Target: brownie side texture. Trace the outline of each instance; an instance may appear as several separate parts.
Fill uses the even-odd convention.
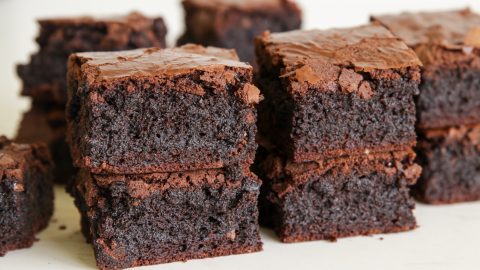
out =
[[[6,252],[17,249],[30,247],[35,240],[35,234],[46,227],[53,212],[53,185],[51,173],[52,167],[52,163],[48,154],[48,150],[45,146],[33,144],[31,145],[14,143],[1,136],[0,141],[0,252],[0,256],[4,256]]]
[[[416,222],[413,214],[414,202],[409,193],[409,186],[415,183],[421,171],[420,167],[413,163],[414,154],[410,151],[338,158],[306,163],[294,163],[286,161],[275,154],[265,152],[255,165],[255,170],[263,181],[260,198],[260,223],[266,226],[272,227],[283,242],[295,242],[325,239],[334,240],[341,237],[405,231],[416,227]]]
[[[256,40],[257,57],[260,68],[259,85],[265,99],[259,105],[258,129],[261,135],[269,140],[286,156],[296,162],[301,162],[339,156],[408,149],[416,143],[415,125],[416,113],[413,97],[418,93],[418,85],[420,81],[420,62],[413,51],[384,28],[377,26],[363,26],[355,28],[330,30],[296,31],[272,34],[266,33]]]
[[[24,113],[18,129],[15,141],[19,143],[44,143],[48,145],[52,159],[55,165],[53,171],[54,181],[58,183],[65,183],[71,179],[75,171],[67,143],[65,137],[66,128],[65,117],[65,113],[63,109],[57,108],[47,110],[44,108],[35,105],[28,112]]]
[[[410,47],[414,49],[423,63],[424,67],[420,89],[420,94],[417,101],[418,121],[418,127],[422,129],[441,128],[463,125],[472,125],[480,123],[480,38],[478,34],[478,28],[480,24],[480,16],[467,9],[451,11],[438,12],[403,13],[397,15],[375,16],[371,19],[378,24],[382,24],[405,41]]]
[[[420,133],[418,147],[417,145],[418,161],[424,169],[419,181],[413,190],[415,197],[421,201],[434,204],[452,203],[477,200],[480,200],[480,125],[473,126],[464,126],[425,131]]]
[[[219,168],[240,162],[252,163],[255,155],[256,113],[255,106],[260,98],[259,91],[252,83],[252,67],[240,62],[233,51],[210,47],[206,48],[194,45],[186,45],[178,48],[161,50],[157,48],[110,53],[98,53],[76,54],[70,58],[69,83],[69,102],[67,106],[68,137],[74,162],[80,167],[85,167],[96,173],[136,173],[176,171],[209,168]]]
[[[182,2],[185,12],[185,17],[186,29],[184,34],[177,42],[179,45],[191,43],[235,49],[242,61],[246,61],[253,65],[255,64],[255,56],[253,42],[254,38],[265,31],[280,32],[299,29],[301,25],[301,13],[300,9],[294,1],[280,0],[246,1],[236,1],[217,0],[213,1],[197,0],[186,0]]]
[[[84,228],[82,230],[93,243],[97,264],[102,269],[114,269],[202,258],[260,251],[263,247],[259,236],[257,200],[260,184],[259,180],[247,170],[238,168],[135,175],[117,175],[101,176],[82,171],[79,175],[75,202],[82,212]]]
[[[148,18],[138,13],[132,13],[126,16],[114,18],[96,18],[88,17],[56,18],[40,20],[40,35],[36,38],[41,50],[32,55],[29,64],[17,65],[17,72],[23,83],[22,95],[32,97],[38,102],[55,104],[64,106],[66,102],[66,77],[68,56],[72,53],[86,51],[114,51],[148,47],[165,47],[166,28],[162,18]]]

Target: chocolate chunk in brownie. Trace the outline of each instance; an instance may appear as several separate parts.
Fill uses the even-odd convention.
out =
[[[209,168],[219,168],[240,162],[252,163],[255,155],[256,112],[255,107],[260,98],[259,91],[252,83],[252,67],[238,60],[235,51],[195,45],[186,45],[178,48],[166,49],[153,48],[119,52],[91,53],[82,53],[71,55],[69,65],[69,98],[67,109],[68,134],[72,155],[76,164],[97,173],[140,173],[176,171]]]
[[[69,149],[65,139],[66,124],[65,121],[65,113],[63,109],[59,108],[51,108],[47,109],[39,106],[34,105],[29,111],[24,114],[18,129],[15,141],[21,143],[43,143],[47,144],[50,150],[50,153],[55,165],[53,172],[55,182],[60,183],[67,183],[73,176],[74,172],[73,163],[71,159]]]
[[[409,186],[415,183],[421,171],[420,167],[413,162],[414,155],[413,151],[397,152],[327,159],[319,161],[303,163],[295,163],[287,161],[274,153],[269,153],[261,148],[255,167],[255,171],[263,181],[260,198],[260,220],[261,224],[272,227],[283,242],[295,242],[325,239],[334,240],[340,237],[396,232],[410,230],[416,227],[416,222],[413,214],[414,202],[409,193]]]
[[[301,25],[301,11],[295,2],[291,0],[275,0],[245,1],[217,0],[212,1],[206,0],[184,0],[183,4],[185,11],[185,15],[186,31],[178,41],[179,46],[186,43],[195,43],[204,45],[235,49],[238,53],[241,60],[246,61],[253,65],[255,64],[255,58],[253,42],[254,38],[259,35],[264,31],[268,30],[272,32],[280,32],[299,29]]]
[[[29,64],[19,65],[16,70],[23,82],[22,95],[33,97],[38,102],[65,105],[66,99],[66,85],[65,81],[68,57],[70,53],[86,51],[114,51],[150,47],[165,47],[166,28],[162,18],[148,18],[139,13],[132,13],[126,16],[106,18],[79,17],[65,18],[54,18],[39,20],[40,32],[36,40],[40,48],[38,52],[32,55]]]
[[[466,201],[480,200],[480,125],[464,126],[441,129],[434,129],[420,132],[419,140],[417,148],[418,156],[418,161],[424,169],[417,186],[414,189],[414,195],[420,200],[424,202],[437,204],[461,202]]]
[[[263,249],[259,235],[257,199],[261,182],[247,169],[233,168],[167,173],[124,175],[95,175],[83,170],[78,175],[75,197],[75,202],[82,214],[82,230],[87,238],[93,243],[97,264],[101,269],[115,269],[225,255],[254,252]]]
[[[418,126],[423,129],[430,128],[443,128],[453,126],[478,124],[480,121],[480,16],[467,9],[463,10],[440,12],[403,13],[398,15],[375,16],[371,19],[377,23],[381,23],[406,42],[410,47],[414,49],[424,65],[420,95],[417,101],[418,121]]]
[[[258,125],[260,134],[276,146],[282,154],[296,162],[301,162],[339,156],[407,149],[416,143],[414,125],[416,117],[414,95],[418,94],[418,85],[420,81],[420,62],[413,51],[382,26],[361,26],[356,28],[327,30],[295,31],[271,34],[266,32],[256,40],[256,51],[259,62],[260,88],[265,98],[260,104]]]
[[[2,257],[6,252],[17,249],[30,247],[35,240],[35,234],[46,227],[53,212],[53,185],[51,172],[52,168],[52,163],[48,152],[48,148],[44,145],[30,144],[18,144],[11,141],[0,135],[0,254]]]

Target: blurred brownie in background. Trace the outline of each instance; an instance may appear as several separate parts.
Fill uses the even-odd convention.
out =
[[[374,23],[384,25],[414,49],[423,64],[422,82],[420,88],[420,94],[416,102],[418,117],[417,130],[419,135],[418,156],[424,170],[414,194],[418,199],[430,203],[450,203],[480,199],[480,153],[478,149],[478,126],[480,122],[480,16],[468,9],[452,11],[409,13],[371,17]]]
[[[254,42],[254,38],[265,31],[276,32],[281,32],[290,30],[299,29],[301,25],[301,11],[297,4],[291,0],[249,0],[245,1],[217,0],[212,1],[206,0],[184,0],[183,5],[185,12],[185,19],[186,27],[185,32],[182,37],[178,40],[178,44],[194,43],[214,46],[226,48],[234,48],[237,52],[241,61],[245,61],[255,66]]]
[[[53,195],[52,162],[47,147],[43,144],[20,144],[10,141],[5,136],[0,136],[0,252],[0,256],[11,250],[30,247],[36,241],[35,234],[46,227],[53,212]]]

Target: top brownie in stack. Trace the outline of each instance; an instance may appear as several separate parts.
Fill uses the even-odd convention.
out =
[[[374,16],[372,20],[385,26],[402,39],[415,50],[424,65],[424,70],[422,77],[421,94],[418,99],[417,105],[418,115],[418,125],[421,129],[444,128],[452,126],[480,124],[480,16],[467,9],[455,11],[424,13],[403,13],[398,15]]]
[[[295,162],[301,162],[339,156],[407,149],[416,143],[414,95],[418,94],[418,85],[420,81],[420,62],[413,51],[382,26],[362,26],[357,28],[328,30],[296,31],[270,34],[266,32],[256,40],[256,50],[260,73],[260,83],[265,100],[260,104],[258,125],[260,134],[276,147],[285,157]]]
[[[127,16],[121,17],[100,19],[87,17],[45,19],[39,21],[40,27],[40,33],[36,40],[40,48],[38,52],[31,56],[30,64],[18,65],[17,71],[23,82],[22,95],[33,97],[36,103],[65,105],[66,99],[66,85],[65,81],[68,56],[72,53],[82,51],[114,51],[156,46],[157,47],[165,47],[166,28],[162,18],[148,18],[138,13],[132,13]]]
[[[259,91],[252,83],[252,66],[238,61],[235,51],[194,45],[186,45],[178,48],[168,49],[152,48],[118,52],[72,54],[69,60],[67,118],[69,129],[67,136],[75,164],[96,173],[145,173],[217,168],[239,163],[252,163],[255,153],[256,114],[255,105],[260,99]]]
[[[178,41],[179,44],[192,43],[228,48],[234,48],[238,53],[241,60],[246,61],[253,65],[255,58],[253,42],[254,38],[266,30],[273,32],[280,32],[292,30],[300,28],[301,22],[301,11],[294,1],[290,0],[251,0],[243,1],[221,0],[184,0],[186,30],[183,36]]]

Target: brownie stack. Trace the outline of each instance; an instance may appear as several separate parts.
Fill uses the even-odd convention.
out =
[[[409,194],[409,187],[417,181],[421,168],[413,162],[415,155],[411,148],[416,144],[414,95],[418,95],[418,85],[420,81],[420,62],[414,52],[386,29],[380,26],[363,26],[347,29],[296,31],[281,33],[265,33],[256,40],[257,61],[260,69],[259,82],[264,99],[259,106],[258,126],[261,147],[258,152],[254,168],[263,181],[260,199],[260,218],[262,223],[273,228],[284,243],[322,239],[334,240],[339,237],[403,231],[415,228],[416,222],[412,212],[415,204]]]
[[[426,13],[406,13],[395,15],[372,17],[375,22],[383,24],[415,50],[424,65],[420,95],[417,101],[418,119],[417,128],[419,139],[417,150],[419,161],[424,169],[418,185],[414,189],[416,197],[420,200],[429,203],[450,203],[476,200],[480,200],[480,16],[468,10]]]
[[[239,61],[234,51],[194,45],[186,45],[178,48],[166,49],[153,48],[117,52],[77,53],[70,57],[68,70],[67,135],[74,163],[79,169],[74,185],[70,189],[82,216],[82,231],[93,244],[98,266],[102,268],[119,268],[257,251],[261,250],[262,244],[259,238],[257,200],[261,182],[248,170],[255,156],[256,111],[255,106],[260,100],[259,91],[252,83],[252,67]]]
[[[17,71],[23,83],[22,95],[33,98],[33,108],[24,115],[22,122],[18,131],[17,140],[24,143],[41,142],[48,143],[56,166],[54,174],[57,182],[64,182],[72,176],[73,169],[64,134],[66,127],[64,114],[66,101],[66,77],[68,56],[73,52],[90,51],[113,51],[155,46],[164,47],[165,41],[166,29],[162,18],[147,18],[138,13],[132,13],[127,16],[115,18],[101,19],[96,19],[89,17],[67,18],[48,19],[40,20],[40,33],[36,40],[39,46],[39,51],[32,55],[28,64],[18,66]]]

